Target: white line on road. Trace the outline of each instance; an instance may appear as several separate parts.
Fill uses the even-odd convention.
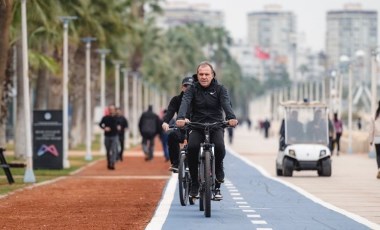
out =
[[[161,229],[166,219],[170,209],[172,201],[173,201],[176,188],[175,189],[178,179],[178,175],[173,173],[164,191],[163,196],[157,208],[153,217],[149,223],[146,228],[146,230],[150,230]]]
[[[263,220],[252,220],[251,222],[254,224],[267,224],[267,222]]]
[[[248,214],[247,217],[250,218],[259,218],[262,216],[258,214]]]

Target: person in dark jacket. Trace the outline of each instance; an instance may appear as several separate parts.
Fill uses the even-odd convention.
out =
[[[117,126],[119,141],[120,147],[117,159],[121,161],[123,161],[124,144],[125,138],[125,131],[128,127],[128,122],[126,118],[124,117],[120,108],[116,108],[116,117],[118,126]]]
[[[160,125],[161,127],[161,122],[158,115],[153,112],[153,110],[152,105],[149,105],[148,110],[143,113],[142,114],[139,121],[138,127],[142,137],[142,146],[145,156],[145,161],[149,161],[153,159],[154,144],[154,139],[156,135],[160,134],[161,130]]]
[[[176,125],[182,128],[185,124],[186,113],[191,106],[191,121],[196,122],[216,122],[226,120],[228,121],[229,126],[234,127],[238,124],[238,122],[232,108],[229,96],[226,88],[218,83],[215,78],[215,72],[211,64],[207,62],[203,62],[197,66],[197,74],[193,76],[195,77],[195,82],[193,86],[188,89],[183,96],[177,118]],[[190,194],[193,197],[197,196],[199,187],[198,178],[198,156],[200,144],[204,139],[204,135],[203,130],[191,130],[188,142],[188,160],[192,183]],[[220,183],[223,183],[224,179],[223,159],[225,155],[224,130],[221,128],[212,130],[210,137],[210,141],[215,144],[215,166],[216,182],[214,198],[218,200],[222,199],[222,196],[220,192]],[[225,113],[225,119],[224,117],[223,110]]]
[[[119,143],[117,125],[116,113],[115,106],[113,105],[109,105],[109,114],[103,117],[100,122],[99,125],[104,131],[104,142],[106,149],[107,161],[107,165],[108,169],[113,170],[115,169],[115,163],[117,158],[118,152],[118,147]]]
[[[164,132],[167,132],[169,129],[170,122],[175,114],[178,113],[181,103],[184,92],[189,88],[190,88],[194,81],[192,77],[187,77],[182,80],[181,94],[175,96],[171,99],[166,113],[163,119],[162,127]],[[180,143],[183,143],[185,138],[185,130],[175,130],[170,132],[168,136],[169,156],[170,156],[171,166],[169,170],[176,172],[178,171],[178,166],[180,147]],[[187,112],[186,118],[189,118],[189,112]]]

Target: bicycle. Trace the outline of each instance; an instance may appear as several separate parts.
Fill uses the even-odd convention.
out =
[[[189,196],[189,192],[191,184],[191,180],[187,159],[187,143],[185,143],[185,144],[181,149],[179,153],[179,158],[178,171],[171,170],[175,173],[178,172],[178,178],[179,194],[180,202],[182,206],[186,206],[188,202],[193,206],[194,202]],[[176,130],[179,128],[174,127],[170,127],[169,131],[170,130]],[[185,140],[187,140],[187,130],[185,130]]]
[[[200,144],[200,151],[198,161],[198,165],[199,169],[198,172],[200,201],[199,202],[199,207],[200,211],[204,211],[205,217],[211,217],[211,200],[216,200],[212,195],[215,191],[215,181],[216,177],[215,172],[214,147],[214,144],[210,142],[210,130],[217,128],[224,128],[228,127],[228,121],[224,121],[222,122],[206,123],[192,122],[188,122],[187,126],[194,129],[203,129],[205,137],[204,142]]]

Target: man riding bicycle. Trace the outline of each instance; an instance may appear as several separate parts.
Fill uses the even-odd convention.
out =
[[[169,124],[175,113],[178,113],[180,107],[182,98],[187,89],[192,85],[194,81],[192,77],[187,77],[182,80],[182,86],[180,95],[175,96],[171,99],[165,115],[163,121],[162,128],[166,133],[169,129]],[[168,138],[169,153],[171,164],[170,170],[174,172],[178,172],[178,160],[180,149],[180,143],[184,143],[185,135],[184,130],[174,130],[173,132],[169,133]],[[188,118],[190,115],[185,116]]]
[[[224,110],[226,116],[225,119],[228,120],[228,126],[235,127],[238,123],[236,117],[232,109],[230,99],[227,91],[225,87],[219,84],[215,78],[215,72],[211,64],[207,62],[201,62],[197,68],[197,74],[193,76],[195,83],[184,94],[178,114],[176,124],[179,128],[185,126],[186,111],[191,107],[191,122],[206,122],[210,123],[224,120],[223,112]],[[200,144],[204,139],[204,135],[202,130],[192,130],[189,135],[188,142],[188,160],[192,183],[190,194],[190,196],[195,197],[198,195],[199,186],[198,179],[198,157]],[[220,192],[220,184],[224,182],[224,177],[223,160],[225,156],[224,133],[224,129],[220,128],[211,130],[211,141],[215,146],[215,167],[216,181],[214,198],[221,200],[222,196]]]

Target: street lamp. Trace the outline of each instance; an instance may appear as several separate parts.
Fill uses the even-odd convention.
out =
[[[115,67],[115,105],[116,107],[120,107],[120,66],[123,62],[119,60],[114,60],[113,63]]]
[[[25,117],[25,127],[26,139],[27,163],[25,172],[24,177],[24,183],[35,183],[36,181],[35,176],[33,171],[32,150],[31,122],[29,92],[29,82],[28,71],[29,67],[28,60],[27,34],[27,25],[26,14],[27,16],[26,7],[26,0],[22,0],[21,3],[22,25],[22,58],[23,66],[22,64],[23,82],[24,103]]]
[[[92,42],[96,40],[96,38],[92,37],[86,37],[81,39],[86,45],[86,85],[85,83],[86,89],[86,140],[86,151],[85,160],[89,161],[92,160],[91,147],[91,100],[90,81],[91,71],[90,64],[91,58],[90,60],[91,42]]]
[[[377,64],[380,60],[380,48],[377,48],[372,50],[372,54],[371,71],[371,117],[374,117],[376,112],[377,95],[377,70],[378,64]],[[375,158],[376,155],[374,149],[372,148],[369,153],[368,156],[371,158]]]
[[[124,114],[125,116],[129,121],[130,122],[129,105],[129,87],[128,76],[129,70],[126,68],[122,68],[121,70],[123,74],[123,83],[124,89],[123,94],[124,110]],[[129,123],[129,127],[126,132],[126,148],[129,149],[130,147],[130,134],[129,136],[130,130],[129,132],[131,124],[132,123]]]
[[[101,84],[101,97],[100,99],[102,115],[103,115],[104,109],[106,107],[105,98],[105,78],[106,66],[105,59],[107,54],[111,52],[110,51],[109,49],[97,49],[96,52],[100,54],[101,58],[101,74],[100,78]],[[101,146],[101,153],[104,154],[106,153],[105,149],[104,140],[104,132],[102,132],[101,137],[101,142],[100,140]]]
[[[353,153],[352,148],[352,65],[351,61],[352,62],[348,56],[344,55],[343,54],[340,58],[340,62],[347,64],[348,72],[348,131],[349,135],[348,146],[348,153]]]
[[[63,47],[63,110],[62,108],[63,116],[63,166],[64,168],[68,168],[70,167],[70,163],[68,159],[69,141],[69,136],[68,132],[69,128],[68,123],[68,109],[69,105],[68,100],[68,25],[71,20],[75,20],[78,18],[75,16],[62,16],[60,18],[63,23],[64,32]]]
[[[348,153],[353,153],[352,146],[352,112],[353,108],[352,89],[352,70],[353,66],[352,65],[354,61],[355,60],[349,60],[351,59],[347,56],[344,55],[340,57],[340,61],[348,64],[348,71],[349,77],[348,75],[349,80],[348,85],[348,129],[349,133],[348,148]],[[359,58],[364,56],[365,54],[365,52],[361,50],[357,50],[355,54],[355,58]]]

